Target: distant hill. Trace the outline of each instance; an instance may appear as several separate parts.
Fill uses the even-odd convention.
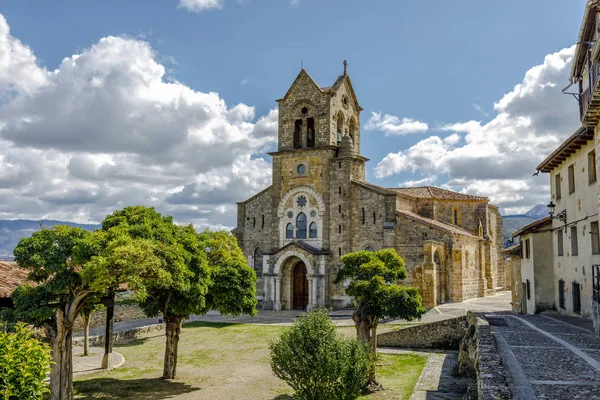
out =
[[[0,220],[0,260],[9,260],[13,259],[13,251],[20,239],[31,236],[33,232],[40,230],[40,224],[45,227],[50,227],[56,225],[66,225],[74,227],[80,227],[87,230],[99,229],[100,225],[84,224],[79,224],[70,222],[51,220]]]
[[[547,206],[539,204],[535,206],[524,214],[516,215],[510,215],[502,216],[503,220],[504,242],[506,247],[509,243],[508,242],[511,238],[512,234],[521,228],[539,219],[546,217],[548,214],[548,210]]]

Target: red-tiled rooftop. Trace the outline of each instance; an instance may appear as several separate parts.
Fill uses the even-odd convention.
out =
[[[429,199],[444,200],[473,201],[490,201],[487,197],[476,196],[452,191],[432,186],[424,186],[422,187],[392,188],[389,189],[401,194],[417,198]]]
[[[28,272],[26,270],[22,269],[14,262],[4,261],[0,261],[0,298],[8,298],[17,286],[21,285],[27,281]]]

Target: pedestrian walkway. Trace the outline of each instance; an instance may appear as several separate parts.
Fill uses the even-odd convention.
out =
[[[83,347],[77,346],[73,346],[73,373],[74,377],[77,377],[95,372],[101,371],[101,365],[104,354],[104,348],[98,347],[90,347],[88,356],[83,356]],[[124,357],[119,352],[113,352],[111,355],[112,367],[113,369],[121,366],[125,361]]]
[[[520,399],[560,400],[569,399],[600,399],[600,339],[595,337],[588,328],[566,322],[562,319],[543,315],[530,315],[522,316],[498,314],[494,315],[486,315],[496,337],[501,354],[511,376],[515,398]],[[580,319],[578,324],[586,326]]]

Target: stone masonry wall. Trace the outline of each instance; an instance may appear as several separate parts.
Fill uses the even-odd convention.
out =
[[[147,317],[137,305],[120,305],[116,304],[114,312],[114,322],[118,322],[123,321],[147,318]],[[106,310],[102,309],[94,312],[91,317],[90,322],[90,327],[103,326],[106,324]],[[76,319],[74,326],[74,330],[75,332],[83,330],[84,325],[83,318],[80,314]]]
[[[400,329],[395,331],[383,333],[378,335],[378,347],[418,348],[442,349],[451,350],[458,350],[460,342],[464,336],[464,326],[466,323],[466,317],[459,317],[446,320],[419,325]]]

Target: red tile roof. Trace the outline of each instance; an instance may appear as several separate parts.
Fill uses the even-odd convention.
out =
[[[471,201],[490,201],[487,197],[476,196],[452,191],[432,186],[425,186],[423,187],[391,188],[388,189],[401,194],[417,198],[429,199],[444,200]]]
[[[17,286],[21,285],[27,281],[28,272],[20,267],[14,262],[0,261],[0,298],[8,298]]]

